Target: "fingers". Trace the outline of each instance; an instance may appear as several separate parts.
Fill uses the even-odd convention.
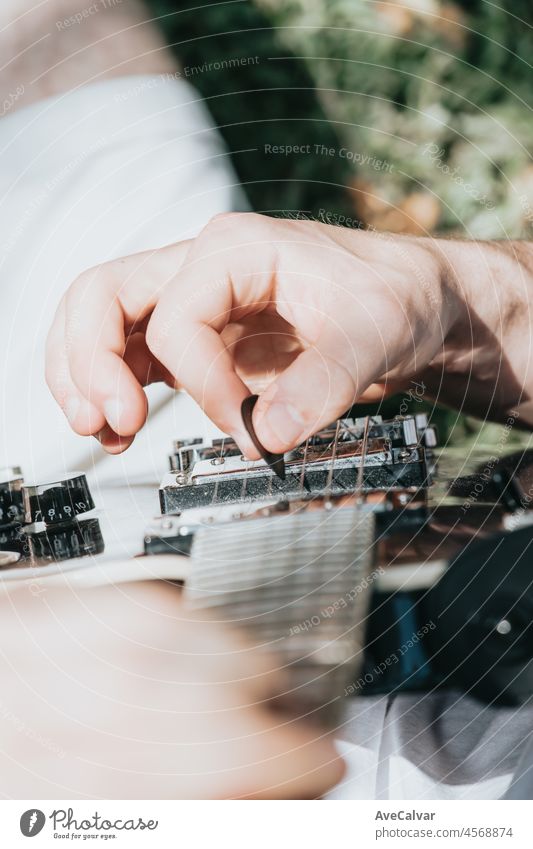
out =
[[[344,368],[315,349],[302,353],[292,365],[275,381],[265,391],[259,398],[253,413],[254,427],[259,441],[271,452],[282,453],[297,445],[344,413],[355,401],[357,394],[353,378]]]
[[[136,332],[150,314],[168,281],[176,273],[188,248],[188,243],[184,242],[160,251],[144,253],[112,262],[87,271],[76,280],[62,300],[47,340],[46,363],[46,377],[51,390],[76,433],[97,435],[105,449],[114,453],[127,447],[146,419],[148,403],[142,387],[155,379],[169,379],[169,375],[155,363],[145,344],[143,335]]]
[[[70,372],[73,381],[82,395],[102,413],[109,426],[120,436],[132,436],[143,426],[147,412],[146,397],[136,377],[123,359],[126,347],[126,317],[120,301],[120,290],[115,284],[109,270],[104,267],[87,272],[67,293],[66,302],[67,320],[75,320],[79,316],[83,316],[83,323],[72,342],[68,355]]]
[[[345,413],[360,397],[364,391],[377,377],[381,365],[379,357],[374,355],[376,341],[373,332],[361,333],[356,350],[352,350],[353,343],[340,325],[335,328],[336,341],[327,329],[313,346],[300,354],[296,359],[261,395],[254,410],[253,420],[256,433],[260,441],[270,452],[281,453],[291,449]]]
[[[96,438],[107,453],[115,455],[123,452],[131,445],[134,440],[134,436],[126,437],[122,437],[117,434],[106,424],[98,433],[94,434]]]
[[[335,228],[298,222],[284,222],[251,214],[215,217],[194,241],[119,260],[84,273],[70,289],[50,334],[47,374],[53,393],[79,433],[98,433],[107,450],[122,450],[145,422],[147,407],[143,386],[155,378],[183,386],[220,428],[234,438],[248,458],[259,456],[244,428],[240,412],[242,402],[250,393],[248,382],[252,374],[277,375],[263,393],[254,409],[254,423],[259,440],[270,452],[285,452],[339,416],[374,386],[418,366],[418,355],[427,363],[434,351],[421,347],[428,318],[420,288],[406,287],[406,276],[399,273],[397,255],[380,265],[373,253],[369,261],[346,247],[346,234],[339,238]],[[242,333],[232,334],[231,325],[276,313],[288,344],[281,367],[272,347],[271,358],[260,363],[249,356],[254,333],[242,340]],[[267,325],[261,320],[259,335],[268,335]]]
[[[193,347],[189,348],[191,356],[185,356],[183,373],[186,374],[193,396],[211,419],[225,432],[230,433],[238,443],[245,455],[251,459],[257,458],[257,452],[243,425],[240,411],[243,400],[251,394],[249,388],[234,371],[233,360],[230,354],[221,341],[217,331],[205,327],[197,327],[198,353],[194,354]],[[194,357],[195,365],[186,366]]]
[[[407,339],[395,302],[384,282],[372,277],[371,286],[350,287],[344,282],[356,273],[368,274],[365,264],[356,265],[343,246],[325,239],[322,230],[316,233],[322,243],[313,244],[308,234],[303,242],[299,230],[260,216],[226,216],[210,223],[195,242],[176,279],[168,286],[147,327],[147,342],[151,351],[188,391],[222,430],[232,435],[248,458],[259,456],[244,430],[239,408],[251,390],[238,375],[235,353],[224,342],[225,328],[231,323],[274,309],[305,341],[304,349],[262,393],[254,411],[254,424],[259,441],[271,452],[287,451],[346,411],[369,386],[379,380],[397,363]],[[264,363],[266,373],[273,363]]]
[[[48,335],[46,346],[46,379],[49,387],[55,399],[63,411],[73,429],[80,435],[88,435],[95,434],[105,426],[105,418],[101,412],[83,396],[71,378],[65,336],[65,319],[66,311],[65,298],[63,298],[57,311],[51,328]]]
[[[124,355],[124,360],[138,382],[143,387],[155,382],[166,382],[173,388],[178,388],[176,382],[166,369],[163,368],[152,356],[146,344],[145,332],[133,333],[127,337]]]
[[[247,457],[255,459],[258,455],[244,428],[240,414],[241,403],[250,393],[248,388],[235,372],[232,359],[219,334],[216,330],[201,322],[175,322],[172,335],[159,348],[153,329],[149,337],[150,349],[155,350],[166,367],[174,373],[179,381],[221,430],[233,436]]]
[[[74,431],[81,435],[95,435],[106,452],[112,454],[122,453],[133,442],[133,437],[121,437],[112,430],[107,423],[104,416],[93,403],[84,398],[71,378],[64,331],[66,307],[64,298],[57,312],[47,340],[46,363],[46,379],[54,397],[62,409]],[[149,375],[149,365],[143,368],[140,362],[140,353],[137,349],[138,345],[132,345],[133,351],[131,357],[137,380]],[[126,355],[128,358],[130,345],[126,345]],[[137,333],[131,340],[135,340]]]
[[[269,219],[258,220],[258,216],[231,216],[216,218],[195,241],[178,275],[167,288],[156,308],[147,328],[146,340],[151,352],[202,407],[206,413],[223,431],[232,435],[246,456],[257,459],[258,454],[244,428],[240,413],[241,403],[251,392],[236,372],[232,353],[220,335],[229,322],[259,312],[272,302],[273,271],[275,267],[275,253],[272,244]],[[238,218],[243,224],[242,229],[236,226]]]
[[[397,315],[394,326],[387,319],[394,310],[394,302],[380,296],[365,295],[355,305],[345,304],[337,313],[326,317],[322,332],[314,344],[302,353],[276,378],[259,398],[253,413],[254,428],[261,443],[271,452],[281,453],[291,449],[344,414],[352,405],[368,396],[376,396],[377,384],[383,375],[395,367],[402,357],[406,343],[404,324]],[[380,388],[378,397],[383,397],[388,387],[386,382]]]
[[[76,431],[85,435],[98,433],[107,424],[120,436],[132,436],[140,429],[146,417],[146,400],[140,384],[122,358],[126,348],[123,313],[105,279],[98,279],[98,269],[92,274],[85,275],[68,293],[50,333],[47,346],[47,378],[53,393]]]

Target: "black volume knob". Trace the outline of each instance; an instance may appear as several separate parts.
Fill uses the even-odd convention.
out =
[[[79,516],[94,509],[94,503],[84,473],[72,473],[69,477],[48,483],[24,485],[23,490],[26,519],[30,524],[24,529],[30,554],[35,564],[39,565],[51,561],[59,561],[99,554],[104,551],[104,543],[98,519],[94,518],[78,519]]]
[[[23,487],[25,513],[27,523],[33,523],[44,522],[47,526],[72,521],[77,516],[94,509],[94,503],[84,473],[76,473],[67,478],[57,481],[48,483],[29,485]]]
[[[39,560],[48,560],[61,561],[69,559],[99,554],[104,551],[104,542],[98,519],[91,518],[60,525],[52,525],[41,531],[29,533],[28,538],[31,553],[33,557]]]
[[[5,525],[0,528],[0,551],[15,552],[21,555],[27,555],[27,541],[21,522],[10,525]]]
[[[23,479],[20,467],[16,466],[0,469],[0,551],[9,552],[16,552],[19,556],[27,554],[26,538],[23,531],[24,515],[23,492]]]
[[[24,510],[22,490],[23,484],[23,480],[21,471],[19,467],[10,467],[8,468],[0,469],[0,527],[19,523],[24,520]]]

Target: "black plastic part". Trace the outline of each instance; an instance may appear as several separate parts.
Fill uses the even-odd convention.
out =
[[[58,562],[73,558],[99,554],[104,551],[104,543],[98,519],[92,518],[58,525],[52,525],[43,530],[35,531],[28,531],[27,535],[31,556],[37,561],[54,561]]]
[[[144,551],[145,555],[166,555],[170,554],[189,555],[191,550],[193,539],[193,534],[179,535],[163,537],[155,535],[146,536],[144,539]]]
[[[13,524],[24,520],[24,510],[22,490],[23,482],[23,477],[15,477],[5,481],[0,481],[0,526]]]
[[[447,685],[456,686],[483,700],[502,704],[517,705],[533,700],[533,526],[510,533],[500,533],[467,546],[455,559],[439,581],[430,589],[425,602],[425,615],[437,625],[427,638],[433,652],[432,663]]]
[[[22,524],[19,522],[0,527],[0,551],[13,551],[25,556],[29,553],[27,538]]]
[[[364,662],[359,677],[347,688],[350,695],[371,696],[388,693],[424,691],[438,685],[439,679],[431,665],[428,637],[435,625],[424,620],[423,607],[424,591],[386,593],[375,591],[372,596],[371,608],[366,628]]]
[[[23,487],[23,479],[20,467],[11,467],[0,470],[0,551],[14,552],[24,557],[28,552],[27,541],[23,530],[24,518]]]
[[[529,449],[511,453],[504,456],[497,460],[493,457],[480,464],[474,473],[457,478],[449,483],[449,493],[456,497],[466,498],[470,501],[475,500],[480,502],[501,503],[505,510],[512,512],[522,509],[531,509],[533,503],[531,496],[533,489],[533,450]]]
[[[265,462],[277,476],[280,480],[284,481],[286,476],[285,469],[284,454],[273,454],[265,449],[257,437],[253,424],[252,416],[254,408],[259,396],[252,395],[244,399],[241,406],[241,414],[245,428],[255,447]]]
[[[60,481],[35,485],[24,485],[24,496],[26,519],[28,523],[43,522],[47,525],[59,524],[71,521],[77,516],[90,511],[95,507],[85,475],[81,474]]]
[[[423,528],[426,524],[430,515],[430,511],[426,505],[422,505],[415,507],[404,507],[400,509],[388,510],[375,513],[376,527],[376,538],[380,539],[392,533],[408,532],[409,531],[414,532]]]
[[[500,502],[508,512],[515,512],[523,507],[524,494],[517,479],[504,468],[494,470],[491,481],[493,487]]]

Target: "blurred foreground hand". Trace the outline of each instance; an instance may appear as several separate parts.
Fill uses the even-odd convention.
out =
[[[0,706],[0,792],[4,798],[149,798],[160,799],[251,797],[258,798],[305,798],[321,796],[343,776],[343,765],[326,733],[271,710],[266,702],[280,686],[280,677],[271,662],[249,649],[241,639],[209,622],[187,621],[176,589],[146,582],[80,591],[50,589],[33,596],[23,588],[0,598],[0,660],[2,687]]]

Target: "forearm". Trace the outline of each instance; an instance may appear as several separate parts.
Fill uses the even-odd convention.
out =
[[[448,333],[443,351],[430,365],[427,375],[429,390],[445,402],[481,417],[503,421],[512,415],[522,427],[533,427],[533,380],[532,357],[533,323],[533,245],[525,242],[476,242],[453,240],[434,240],[433,249],[440,258],[444,287],[456,301],[456,319]]]
[[[62,93],[79,86],[116,76],[167,73],[175,73],[177,65],[156,26],[150,23],[150,14],[139,0],[94,0],[85,4],[70,0],[50,0],[45,4],[32,0],[17,0],[12,5],[8,5],[0,10],[0,53],[3,59],[4,67],[0,82],[0,102],[12,111],[42,98]]]

